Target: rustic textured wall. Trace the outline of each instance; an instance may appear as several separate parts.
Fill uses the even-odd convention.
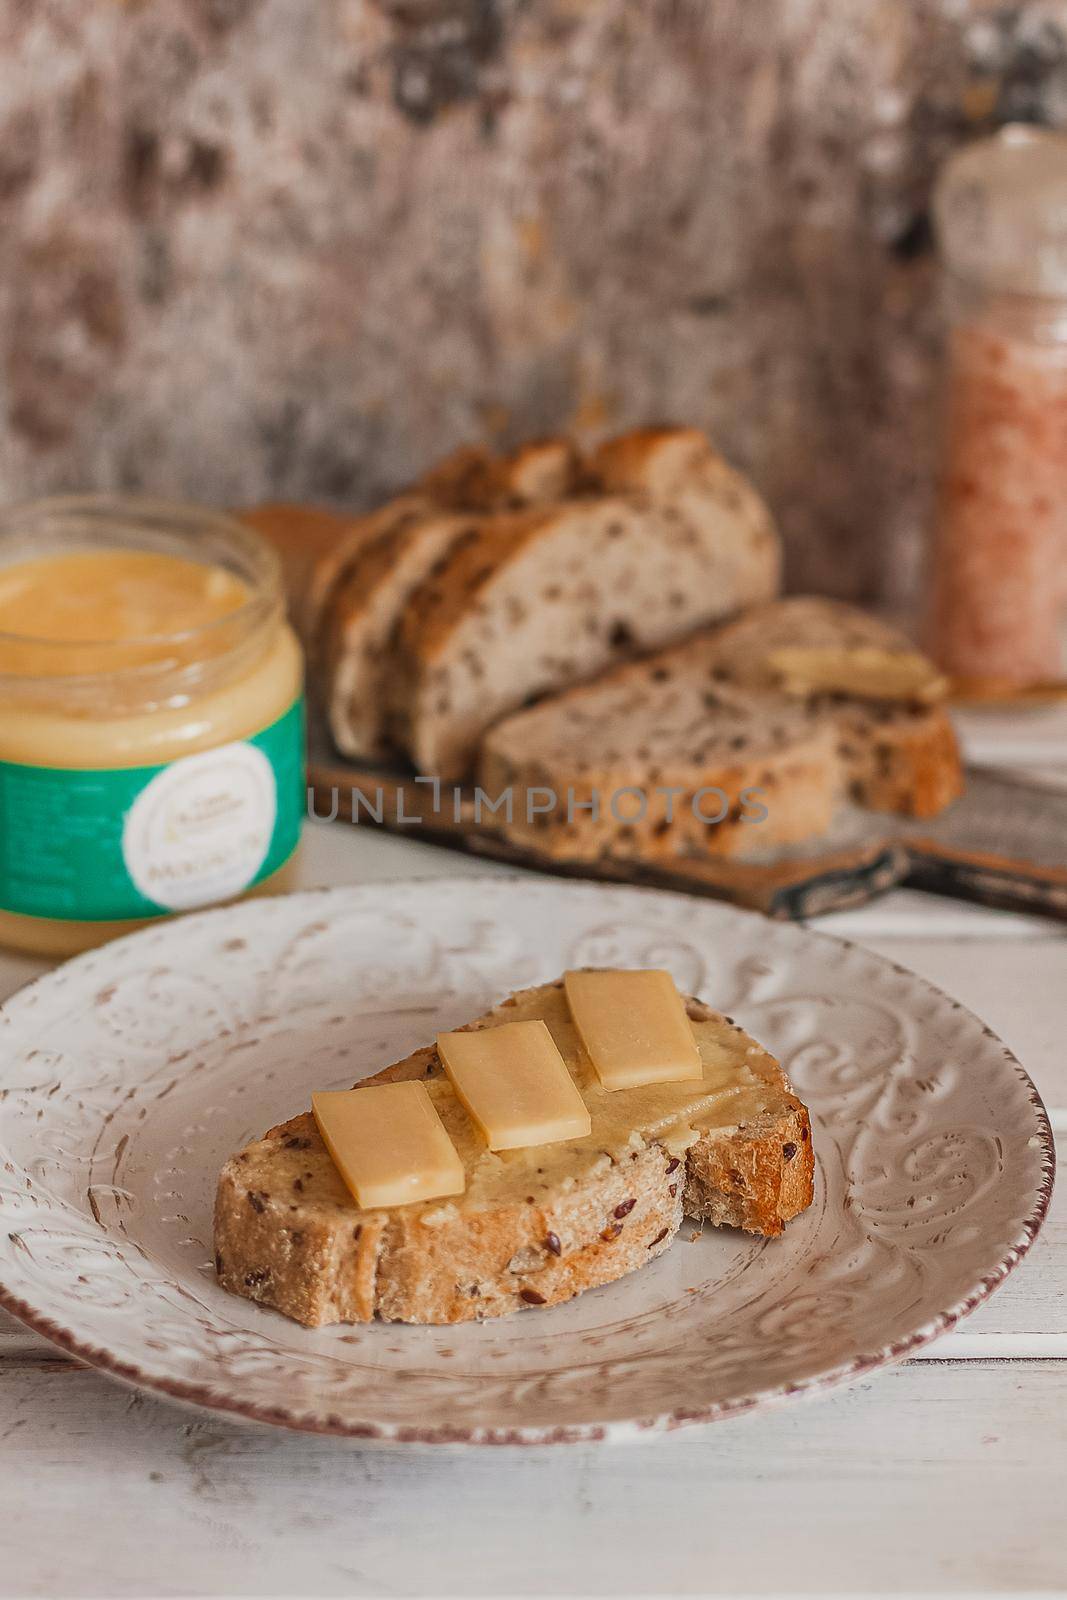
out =
[[[703,422],[767,492],[787,529],[793,581],[865,595],[908,590],[929,483],[935,326],[926,204],[932,170],[953,142],[1011,117],[1067,122],[1067,0],[991,5],[972,0],[203,0],[0,0],[0,492],[6,498],[63,487],[126,486],[227,501],[284,494],[364,504],[461,439],[571,428],[587,438],[632,422],[673,418]]]

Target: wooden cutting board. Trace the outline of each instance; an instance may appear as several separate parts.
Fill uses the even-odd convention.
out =
[[[856,906],[891,888],[905,884],[943,894],[1067,920],[1067,789],[1060,790],[979,766],[968,767],[966,794],[938,819],[920,822],[844,808],[831,834],[814,845],[745,862],[724,861],[711,857],[680,857],[672,863],[641,864],[630,860],[570,862],[511,845],[493,828],[491,816],[476,820],[472,793],[443,788],[437,812],[430,786],[399,770],[350,762],[338,756],[321,731],[312,732],[309,778],[317,817],[387,829],[522,867],[552,873],[665,888],[727,900],[781,918],[802,918]]]

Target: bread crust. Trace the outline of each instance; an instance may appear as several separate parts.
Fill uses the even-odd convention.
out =
[[[428,470],[418,481],[418,488],[442,505],[459,510],[500,511],[554,502],[576,493],[582,482],[582,461],[574,444],[565,437],[552,437],[527,442],[508,455],[498,456],[483,444],[463,446]]]
[[[322,673],[326,688],[326,713],[334,743],[343,754],[356,758],[381,757],[388,752],[386,704],[398,620],[413,591],[462,539],[475,537],[478,519],[437,508],[414,513],[389,527],[355,554],[335,588],[322,629]]]
[[[713,460],[725,466],[705,434],[696,427],[663,425],[632,430],[604,442],[593,452],[588,465],[590,479],[609,492],[640,489],[665,498]]]
[[[872,740],[868,758],[857,764],[852,776],[852,795],[869,809],[921,818],[936,816],[963,793],[964,785],[963,769],[956,732],[947,713],[940,707],[916,708],[906,719],[885,725]]]
[[[765,1086],[759,1109],[746,1124],[707,1130],[679,1157],[653,1137],[613,1156],[572,1184],[537,1200],[524,1196],[485,1211],[414,1207],[372,1212],[358,1209],[331,1165],[310,1112],[289,1120],[232,1158],[220,1173],[215,1212],[216,1269],[222,1287],[313,1326],[340,1321],[366,1322],[373,1317],[417,1323],[448,1324],[501,1316],[523,1309],[560,1303],[591,1287],[612,1282],[668,1249],[686,1214],[771,1237],[812,1201],[814,1164],[808,1114],[774,1059],[757,1051],[753,1068]],[[370,1083],[424,1078],[440,1070],[433,1048],[425,1048],[377,1075]],[[469,1025],[478,1028],[509,1019],[509,1001]],[[691,998],[686,1005],[693,1020],[721,1020],[712,1009]],[[559,984],[509,997],[511,1003],[537,996]]]

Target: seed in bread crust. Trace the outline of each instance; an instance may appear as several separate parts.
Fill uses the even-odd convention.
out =
[[[621,1223],[613,1223],[606,1227],[601,1231],[600,1238],[606,1242],[612,1242],[619,1237],[623,1230]]]
[[[634,1208],[636,1204],[636,1198],[632,1196],[615,1207],[613,1214],[615,1218],[620,1219],[629,1214]]]
[[[558,1257],[562,1252],[561,1242],[558,1236],[554,1232],[550,1232],[546,1235],[545,1242],[545,1248],[552,1254]]]
[[[790,1142],[783,1145],[783,1157],[786,1162],[792,1161],[797,1153],[797,1144]]]
[[[546,1302],[546,1298],[535,1290],[529,1288],[525,1288],[520,1291],[520,1298],[527,1303],[531,1305],[544,1305]]]
[[[253,1191],[248,1191],[248,1201],[253,1210],[261,1214],[266,1211],[266,1197],[259,1194]]]
[[[673,1158],[666,1167],[666,1172],[668,1176],[679,1167],[680,1163],[679,1158]]]
[[[651,1249],[656,1245],[662,1242],[667,1236],[669,1229],[665,1226],[649,1244],[647,1248]]]

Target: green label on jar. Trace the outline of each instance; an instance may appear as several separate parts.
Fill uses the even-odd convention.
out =
[[[295,850],[306,802],[304,759],[304,703],[299,698],[281,718],[253,737],[156,766],[92,770],[0,763],[0,910],[50,919],[88,921],[138,919],[201,907],[234,897],[280,868]]]

